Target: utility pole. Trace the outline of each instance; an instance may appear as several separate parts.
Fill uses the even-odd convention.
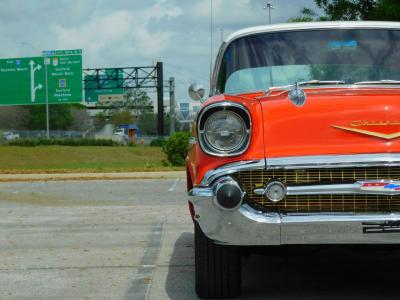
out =
[[[275,8],[271,2],[267,2],[264,6],[263,8],[264,10],[268,9],[269,17],[269,24],[273,23],[272,22],[271,15],[271,10],[274,9],[275,9]]]
[[[221,45],[223,43],[224,37],[224,29],[222,28],[220,29],[221,35]]]
[[[169,88],[170,106],[170,135],[172,135],[175,131],[175,79],[174,77],[170,77],[169,80]]]

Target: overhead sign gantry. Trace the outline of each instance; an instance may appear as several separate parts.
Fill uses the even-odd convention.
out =
[[[133,67],[109,68],[105,68],[83,69],[83,75],[85,94],[90,96],[92,98],[97,95],[110,93],[113,94],[115,90],[126,89],[157,89],[157,93],[158,133],[160,136],[164,135],[164,124],[163,87],[163,62],[157,62],[155,66]]]

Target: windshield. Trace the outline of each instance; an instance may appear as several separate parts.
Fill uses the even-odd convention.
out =
[[[323,81],[340,80],[350,84],[363,81],[400,80],[400,31],[383,29],[333,29],[325,30],[294,31],[258,34],[237,39],[230,44],[224,55],[219,72],[216,92],[233,94],[267,89],[274,86],[291,85],[298,81],[319,80]]]

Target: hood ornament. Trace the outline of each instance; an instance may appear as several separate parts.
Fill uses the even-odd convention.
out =
[[[301,89],[299,82],[296,82],[292,89],[288,91],[288,98],[293,102],[295,106],[299,107],[303,106],[306,100],[306,94],[303,89]]]

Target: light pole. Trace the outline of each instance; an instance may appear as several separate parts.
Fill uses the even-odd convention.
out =
[[[264,6],[263,8],[264,10],[268,9],[269,17],[269,24],[271,24],[271,10],[276,8],[274,6],[271,2],[267,2]]]

